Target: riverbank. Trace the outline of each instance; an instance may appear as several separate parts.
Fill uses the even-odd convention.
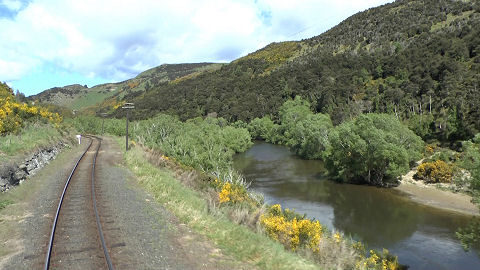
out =
[[[465,194],[442,190],[436,187],[435,184],[426,184],[421,181],[417,181],[412,177],[416,172],[416,167],[410,171],[410,172],[403,176],[399,186],[393,188],[407,194],[414,201],[426,205],[441,209],[453,211],[469,215],[480,216],[479,206],[476,205],[471,202],[472,197]]]

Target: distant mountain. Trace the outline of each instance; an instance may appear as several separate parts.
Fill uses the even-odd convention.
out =
[[[467,137],[480,130],[480,1],[432,0],[400,0],[355,14],[323,34],[303,41],[275,43],[212,71],[158,85],[145,92],[125,95],[124,100],[135,102],[136,108],[133,113],[135,118],[146,118],[161,112],[177,114],[183,119],[215,113],[230,120],[248,120],[266,115],[275,116],[278,108],[286,99],[300,95],[312,102],[314,111],[330,114],[335,124],[365,112],[382,112],[395,114],[406,121],[422,115],[430,115],[434,118],[429,124],[439,135],[450,139]],[[116,115],[121,116],[124,112],[117,110]]]
[[[219,68],[222,64],[206,63],[195,63],[191,64],[165,64],[148,70],[141,73],[132,79],[117,83],[110,83],[98,85],[90,88],[76,84],[62,87],[55,87],[44,91],[38,94],[29,97],[30,100],[42,103],[52,104],[77,110],[97,110],[96,105],[103,103],[107,104],[111,100],[120,100],[126,95],[134,95],[138,92],[143,92],[173,80],[207,70]]]

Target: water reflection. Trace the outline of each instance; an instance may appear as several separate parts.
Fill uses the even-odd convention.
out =
[[[258,143],[248,151],[235,157],[235,167],[243,172],[247,179],[252,180],[252,189],[264,193],[267,203],[281,203],[284,207],[293,208],[319,220],[331,229],[337,229],[367,243],[369,247],[377,248],[386,247],[399,256],[402,263],[410,264],[411,269],[480,269],[480,260],[475,252],[465,253],[454,236],[455,230],[469,221],[469,217],[416,204],[395,190],[355,185],[334,183],[325,178],[323,164],[318,161],[306,161],[293,156],[286,148],[265,143]]]

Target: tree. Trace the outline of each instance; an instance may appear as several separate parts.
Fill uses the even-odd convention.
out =
[[[310,109],[310,103],[299,96],[296,96],[294,100],[288,100],[280,107],[279,116],[281,120],[281,125],[279,129],[282,134],[282,143],[288,146],[295,151],[296,154],[304,158],[311,159],[320,159],[328,143],[328,132],[333,127],[332,122],[328,114],[314,114]]]
[[[388,186],[396,183],[399,176],[408,171],[410,165],[413,165],[416,160],[420,159],[423,142],[420,137],[416,135],[393,116],[384,114],[364,114],[353,120],[344,123],[332,129],[329,135],[329,144],[325,156],[326,166],[331,176],[342,182],[366,183],[371,185]]]

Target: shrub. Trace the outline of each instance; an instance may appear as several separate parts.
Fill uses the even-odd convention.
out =
[[[269,116],[265,116],[265,117],[253,119],[247,126],[249,132],[254,139],[262,139],[268,142],[275,143],[279,142],[279,137],[278,130],[279,126],[272,121]]]
[[[220,189],[219,196],[219,202],[222,203],[228,203],[226,202],[234,203],[247,201],[249,199],[248,196],[247,192],[244,186],[237,184],[233,184],[229,182],[224,182],[219,184]],[[215,180],[216,182],[220,182],[220,180],[216,179]]]
[[[282,211],[281,206],[277,204],[270,207],[267,213],[261,216],[260,222],[264,227],[267,233],[270,237],[279,241],[286,247],[295,250],[301,247],[305,247],[315,252],[318,252],[320,240],[324,233],[324,229],[318,221],[313,221],[309,219],[299,218],[297,215],[290,219],[291,213],[288,209]]]
[[[383,114],[365,114],[358,117],[333,128],[329,134],[329,144],[325,156],[325,161],[326,167],[333,178],[343,182],[357,182],[383,186],[390,185],[397,182],[398,177],[409,170],[409,167],[421,158],[421,152],[423,148],[423,141],[396,118],[394,116]]]
[[[434,162],[425,162],[418,166],[418,170],[415,176],[418,180],[419,179],[423,180],[428,183],[451,183],[453,175],[453,170],[452,166],[442,160],[438,160]]]
[[[138,122],[134,127],[134,132],[136,140],[154,149],[159,150],[167,155],[175,158],[183,164],[207,172],[219,171],[221,173],[228,170],[231,164],[232,157],[235,153],[244,151],[249,148],[252,144],[250,135],[246,129],[229,126],[225,120],[221,118],[197,118],[182,122],[171,116],[161,114],[154,118]]]
[[[352,266],[347,262],[340,263],[336,268],[345,269],[376,269],[380,270],[389,269],[395,270],[405,268],[398,263],[398,258],[392,255],[385,249],[381,252],[370,250],[370,254],[366,254],[364,245],[360,242],[353,241],[337,232],[332,234],[317,221],[311,220],[299,215],[294,211],[287,209],[283,210],[279,204],[268,207],[267,212],[260,217],[260,222],[269,236],[283,244],[288,249],[295,251],[299,251],[306,252],[321,263],[329,257],[333,257],[335,261],[340,262],[342,255],[353,257]],[[325,254],[332,252],[336,254]],[[326,266],[332,267],[327,264]]]

